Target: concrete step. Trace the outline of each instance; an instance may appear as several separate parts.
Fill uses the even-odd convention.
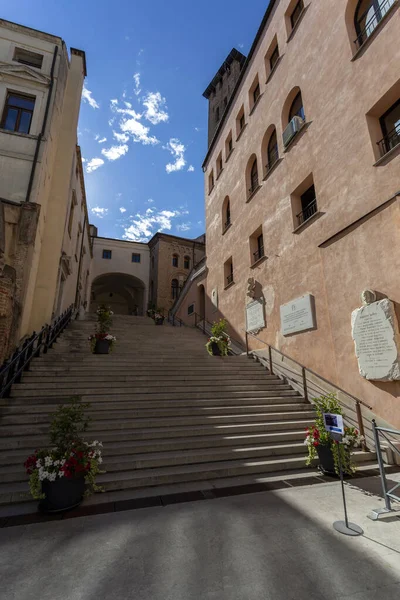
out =
[[[201,425],[220,425],[257,422],[280,422],[293,419],[315,419],[315,412],[311,410],[297,410],[285,412],[261,412],[249,414],[245,414],[197,415],[158,417],[115,418],[101,419],[96,416],[91,422],[92,429],[100,432],[114,430],[113,431],[155,428],[182,426]],[[1,422],[0,429],[0,435],[10,435],[10,431],[16,430],[19,435],[34,433],[44,433],[48,431],[49,423],[44,416],[38,416],[38,423],[34,418],[22,417],[23,423],[16,417],[4,417]]]
[[[117,457],[127,455],[133,456],[137,454],[151,454],[157,452],[164,452],[181,450],[185,452],[196,449],[205,449],[212,452],[221,448],[230,448],[261,445],[268,446],[278,445],[300,442],[304,445],[305,433],[303,429],[271,433],[248,434],[224,436],[215,435],[166,439],[159,439],[127,441],[108,441],[103,450],[103,457]],[[0,465],[22,465],[35,444],[31,438],[24,438],[28,448],[12,449],[4,449],[0,455]]]
[[[35,372],[25,372],[23,375],[23,384],[32,384],[53,383],[57,384],[68,383],[72,380],[78,383],[91,382],[100,382],[109,383],[130,382],[131,385],[147,385],[151,383],[184,385],[185,384],[203,384],[212,382],[226,384],[233,382],[241,383],[242,382],[267,382],[271,384],[279,385],[284,382],[276,376],[266,374],[262,372],[258,373],[248,373],[244,374],[236,373],[224,374],[218,371],[208,374],[206,378],[201,375],[188,375],[170,374],[162,376],[156,375],[128,374],[119,371],[106,373],[104,371],[100,373],[82,372],[78,371],[75,373],[67,375],[63,371],[49,374],[43,373],[40,375]]]
[[[180,425],[168,425],[163,420],[164,426],[156,427],[130,428],[101,430],[92,423],[88,428],[87,439],[100,439],[104,444],[113,443],[117,440],[121,442],[137,442],[147,440],[181,440],[188,437],[197,437],[204,440],[209,436],[219,436],[222,440],[232,436],[252,434],[251,435],[296,431],[303,431],[313,423],[314,419],[306,418],[303,413],[301,418],[297,418],[291,413],[291,419],[278,421],[254,421],[247,423],[210,424]],[[48,426],[40,429],[27,427],[22,431],[20,427],[16,428],[9,427],[2,431],[0,437],[0,450],[12,450],[23,448],[34,449],[48,443]]]
[[[150,408],[107,410],[100,411],[96,409],[85,411],[93,422],[106,421],[110,424],[123,418],[127,422],[132,419],[149,419],[165,417],[188,417],[215,418],[235,415],[235,416],[247,417],[249,421],[254,415],[258,418],[267,414],[284,415],[291,413],[297,413],[314,414],[310,404],[291,403],[270,405],[266,404],[241,406],[219,406],[203,407],[189,406],[182,408]],[[50,411],[32,411],[21,414],[16,413],[4,414],[1,421],[1,426],[49,423],[52,417]]]
[[[247,406],[254,406],[254,398],[219,398],[199,399],[193,405],[185,399],[177,400],[173,398],[158,401],[156,400],[129,400],[113,402],[106,402],[96,403],[94,409],[92,404],[90,410],[97,413],[112,412],[120,410],[126,411],[148,409],[171,409],[173,408],[182,409],[190,408],[200,410],[207,410],[216,407],[232,407],[243,409],[245,412]],[[65,399],[61,397],[54,399],[49,399],[43,402],[28,403],[23,399],[17,402],[15,399],[4,399],[0,401],[1,413],[3,416],[15,414],[20,415],[26,414],[47,413],[51,413],[55,411],[57,407],[64,403]],[[298,405],[312,407],[302,396],[286,396],[283,398],[279,396],[264,399],[257,399],[257,406],[262,407],[268,407],[272,408],[283,403],[294,407]]]
[[[219,397],[224,398],[230,397],[235,398],[263,398],[281,396],[282,398],[288,396],[297,396],[300,394],[293,389],[277,390],[250,390],[230,391],[222,390],[217,392],[213,389],[206,391],[162,391],[157,387],[158,391],[148,391],[145,393],[139,389],[131,388],[122,388],[115,390],[107,394],[104,388],[73,388],[54,390],[25,390],[15,386],[12,391],[11,398],[30,398],[39,399],[57,397],[69,398],[74,395],[80,395],[85,398],[86,402],[107,400],[130,399],[140,399],[157,400],[173,398],[193,400]],[[55,395],[55,390],[60,393]]]
[[[113,457],[105,456],[103,467],[109,473],[128,471],[135,469],[144,469],[184,465],[191,465],[227,461],[262,458],[263,459],[276,456],[295,456],[301,453],[304,461],[306,455],[304,443],[294,443],[265,446],[249,446],[226,449],[210,449],[202,450],[161,452],[142,455],[138,454],[134,455],[126,455]],[[22,463],[15,465],[0,466],[0,482],[22,482],[26,480],[26,474]]]

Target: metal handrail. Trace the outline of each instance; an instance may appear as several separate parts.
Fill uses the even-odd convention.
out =
[[[253,264],[265,256],[264,251],[264,247],[260,245],[260,249],[255,252],[253,252],[254,259],[253,260]]]
[[[208,332],[206,330],[206,324],[207,324],[211,327],[214,325],[203,316],[196,312],[194,313],[195,319],[195,327],[199,329],[203,332],[204,335],[208,335]],[[223,335],[231,340],[234,344],[240,348],[244,348],[242,342],[234,338],[229,334],[225,333],[223,333]]]
[[[9,397],[13,383],[20,383],[23,372],[29,370],[31,361],[34,357],[39,357],[42,350],[45,355],[58,337],[64,330],[71,320],[73,311],[73,305],[71,305],[64,313],[55,319],[51,325],[45,325],[39,333],[33,332],[33,334],[23,342],[22,346],[16,349],[10,359],[6,360],[0,368],[0,398],[4,398]]]
[[[396,435],[400,436],[400,430],[396,430],[378,426],[377,425],[374,419],[372,423],[374,437],[376,450],[380,473],[383,495],[385,502],[385,508],[374,509],[368,516],[373,520],[377,520],[381,514],[384,514],[392,511],[391,502],[393,500],[400,502],[400,497],[393,492],[400,486],[400,481],[390,489],[388,489],[388,485],[384,465],[380,440],[380,435],[387,441],[394,452],[400,457],[400,452],[399,448],[395,446],[390,438],[386,434]]]
[[[167,318],[167,322],[168,322],[173,326],[177,326],[176,323],[181,327],[185,325],[183,321],[173,313],[172,312],[170,309],[168,312]],[[166,317],[163,314],[164,318]]]
[[[294,363],[301,368],[302,381],[303,385],[303,393],[305,400],[309,400],[307,385],[307,380],[306,376],[307,372],[343,393],[354,401],[356,405],[356,412],[359,431],[361,436],[363,436],[365,440],[365,429],[361,409],[361,405],[372,411],[372,407],[363,401],[317,373],[269,344],[259,338],[250,332],[245,331],[246,347],[246,353],[249,357],[249,351],[248,336],[250,336],[266,346],[267,346],[268,350],[269,372],[274,375],[272,353],[273,351]],[[363,449],[366,450],[367,448],[365,441],[363,441]]]
[[[227,281],[227,285],[228,285],[233,282],[233,273],[230,274],[226,277]]]

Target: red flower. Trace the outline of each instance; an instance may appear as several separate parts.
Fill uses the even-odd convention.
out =
[[[316,447],[320,444],[319,443],[318,441],[314,441],[313,444],[314,447]]]

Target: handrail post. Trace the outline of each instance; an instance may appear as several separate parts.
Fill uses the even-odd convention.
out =
[[[372,425],[375,443],[375,445],[379,467],[383,492],[386,508],[389,511],[391,511],[391,503],[390,498],[387,493],[387,484],[386,477],[381,450],[379,435],[377,428],[375,418],[372,422]]]
[[[270,345],[268,345],[269,361],[269,370],[271,375],[274,374],[273,371],[272,354],[272,349]]]
[[[246,349],[246,354],[248,358],[249,355],[249,350],[248,333],[246,329],[245,335]]]
[[[302,372],[303,388],[303,392],[305,400],[308,401],[308,393],[306,375],[306,371],[305,367],[302,367]]]
[[[203,318],[203,332],[204,336],[206,334],[206,330],[205,326],[206,322],[205,319],[205,315]]]
[[[364,439],[361,445],[362,449],[366,452],[368,450],[365,438],[365,432],[362,414],[361,405],[359,401],[357,401],[356,404],[356,410],[358,425],[359,430],[360,434]]]

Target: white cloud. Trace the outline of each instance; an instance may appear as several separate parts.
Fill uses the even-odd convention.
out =
[[[92,208],[91,209],[91,213],[99,218],[102,218],[108,214],[108,209],[106,208],[98,207],[94,207]]]
[[[122,207],[119,208],[119,209],[121,213],[124,213],[128,210],[126,208]]]
[[[154,200],[150,198],[146,201],[149,203],[154,203]]]
[[[192,165],[190,165],[187,170],[189,172],[194,172],[195,170],[194,166]]]
[[[154,125],[156,125],[162,122],[166,122],[169,120],[169,116],[166,110],[166,99],[158,92],[149,92],[144,96],[143,101],[143,105],[145,106],[146,110],[143,116]]]
[[[185,146],[176,138],[171,138],[167,145],[164,147],[173,155],[175,159],[175,163],[167,163],[166,168],[167,173],[169,173],[182,170],[186,166],[186,161],[184,157],[184,154],[186,150]]]
[[[187,223],[182,223],[177,225],[177,230],[183,232],[189,231],[191,228],[191,222],[185,222]]]
[[[196,132],[200,132],[201,130],[201,128],[197,127],[194,128]]]
[[[177,211],[164,210],[157,212],[152,208],[148,208],[145,213],[139,213],[134,216],[130,226],[125,228],[123,238],[133,241],[144,242],[148,241],[157,231],[171,230],[172,226],[172,219],[181,216],[181,212]]]
[[[96,170],[104,164],[104,160],[100,158],[93,158],[87,162],[86,169],[86,173],[90,173]]]
[[[89,89],[84,86],[82,92],[82,97],[83,101],[88,103],[91,107],[95,109],[99,109],[100,107],[96,100],[93,98],[92,93]]]
[[[129,149],[128,145],[124,144],[117,146],[113,146],[108,149],[102,149],[102,153],[108,160],[113,161],[118,159],[125,155],[128,151]]]
[[[134,74],[133,77],[135,83],[135,87],[134,92],[136,96],[139,96],[141,92],[140,83],[140,73],[138,72]]]
[[[107,140],[107,138],[105,137],[101,138],[103,139],[99,139],[97,140],[99,144],[102,144],[106,142]]]
[[[154,145],[159,143],[159,141],[155,136],[149,136],[150,128],[143,125],[140,121],[143,116],[132,109],[126,108],[120,108],[117,100],[111,100],[111,109],[117,113],[123,115],[119,124],[119,126],[123,134],[129,135],[134,142],[141,143],[144,145]],[[122,135],[115,132],[112,134],[116,137]],[[122,141],[127,141],[126,138]]]
[[[123,132],[129,134],[134,142],[138,142],[144,145],[155,145],[159,143],[159,140],[154,136],[150,136],[149,133],[150,129],[144,125],[134,118],[124,119],[120,122],[120,127]]]
[[[121,143],[126,143],[128,140],[129,142],[129,135],[128,135],[124,133],[120,133],[113,131],[113,136],[117,141]]]

